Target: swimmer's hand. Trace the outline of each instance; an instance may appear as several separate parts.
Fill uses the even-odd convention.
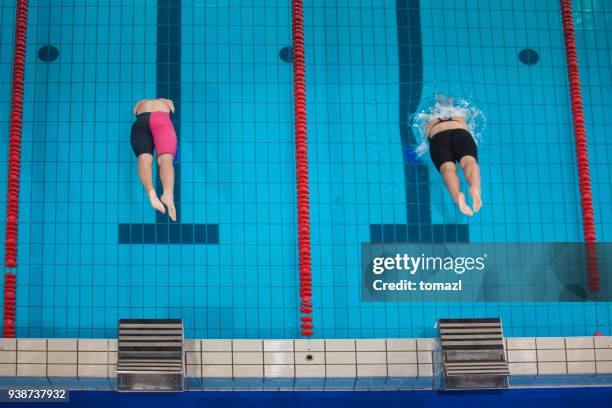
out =
[[[440,93],[437,93],[435,97],[436,102],[441,105],[445,105],[446,103],[446,96]]]
[[[453,105],[454,97],[450,96],[450,98],[443,94],[439,93],[437,93],[435,98],[437,103],[440,105],[445,106],[451,106]]]

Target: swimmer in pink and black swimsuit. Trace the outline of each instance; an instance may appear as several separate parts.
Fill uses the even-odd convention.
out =
[[[131,134],[131,143],[138,160],[138,173],[142,183],[149,197],[152,207],[164,214],[166,210],[164,204],[168,209],[168,214],[172,220],[176,222],[176,212],[173,193],[174,189],[174,171],[173,162],[177,146],[177,137],[170,116],[175,110],[173,102],[167,99],[160,98],[156,99],[144,99],[135,104],[133,111],[137,118],[132,127]],[[160,177],[163,187],[163,193],[160,200],[157,196],[152,180],[152,166],[154,149],[157,156]]]

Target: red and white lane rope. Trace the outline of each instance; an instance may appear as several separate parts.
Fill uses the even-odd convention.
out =
[[[5,268],[10,269],[5,273],[4,284],[4,298],[3,331],[4,337],[15,337],[15,322],[16,274],[10,270],[16,268],[18,228],[18,216],[20,177],[21,135],[23,103],[27,20],[28,0],[17,0],[12,84],[8,170],[7,200],[5,246]]]
[[[310,229],[309,194],[308,151],[307,130],[305,71],[304,34],[303,4],[301,0],[292,0],[293,75],[294,81],[295,144],[296,152],[296,170],[298,231],[299,271],[300,291],[301,335],[308,337],[313,336],[312,303],[312,285]]]
[[[596,237],[589,164],[588,151],[584,118],[583,102],[582,98],[577,51],[571,0],[560,0],[563,26],[571,101],[578,170],[582,212],[583,232],[586,245],[586,258],[589,287],[590,291],[598,291],[600,287],[596,245]]]

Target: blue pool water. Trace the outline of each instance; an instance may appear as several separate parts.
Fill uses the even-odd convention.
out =
[[[115,337],[118,318],[182,317],[188,338],[292,338],[298,336],[297,257],[291,65],[278,56],[290,42],[290,2],[277,0],[69,1],[31,0],[29,13],[24,111],[16,323],[18,337]],[[434,322],[441,317],[501,316],[508,336],[589,335],[596,331],[612,334],[611,303],[366,303],[360,301],[359,246],[364,242],[422,241],[427,242],[569,242],[582,240],[578,185],[559,1],[455,0],[452,7],[416,0],[312,0],[305,4],[315,334],[319,337],[432,337]],[[424,108],[436,91],[467,97],[487,115],[487,126],[480,152],[484,206],[479,215],[468,219],[457,212],[431,162],[414,160],[409,115]],[[574,1],[598,239],[612,240],[612,188],[609,95],[612,89],[609,37],[612,32],[612,4],[603,0]],[[138,180],[129,139],[133,102],[158,95],[176,100],[175,122],[180,140],[177,195],[180,225],[170,225],[150,208]],[[14,14],[13,2],[0,3],[0,110],[8,120]],[[6,191],[7,119],[0,145],[0,191]],[[48,43],[58,49],[57,59],[45,62],[37,54]]]

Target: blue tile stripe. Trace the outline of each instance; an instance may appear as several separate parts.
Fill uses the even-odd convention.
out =
[[[467,224],[431,224],[427,225],[419,224],[371,224],[370,229],[371,243],[433,243],[456,242],[464,243],[469,242],[469,229]]]
[[[218,224],[161,224],[125,223],[119,225],[119,242],[123,244],[219,244],[219,228]]]
[[[403,146],[413,146],[416,142],[410,126],[410,115],[415,112],[419,104],[422,91],[423,73],[423,65],[420,14],[420,7],[419,0],[396,0],[396,13],[398,41],[399,83],[399,113],[400,133]]]
[[[157,0],[157,49],[156,72],[156,87],[157,97],[163,97],[173,100],[177,111],[171,116],[177,135],[177,146],[180,146],[181,122],[181,31],[182,16],[181,11],[182,4],[181,0]],[[174,195],[177,214],[177,223],[171,222],[167,214],[163,214],[157,211],[155,224],[129,223],[119,224],[118,239],[120,244],[219,244],[219,224],[180,224],[181,209],[180,205],[181,197],[181,167],[180,162],[175,162],[175,186]],[[156,186],[157,192],[162,190],[161,181],[157,179]]]
[[[156,72],[156,87],[157,97],[162,97],[173,100],[177,111],[171,116],[177,135],[177,147],[180,146],[181,124],[181,20],[181,0],[158,0],[157,17],[157,49]],[[177,213],[177,222],[180,222],[180,217],[182,213],[180,209],[180,171],[181,167],[180,163],[175,163],[175,189],[174,194]],[[168,216],[156,211],[156,223],[166,223],[171,222]],[[159,178],[156,183],[157,192],[163,190]]]
[[[404,166],[407,210],[407,224],[370,224],[370,238],[372,243],[433,242],[469,242],[469,229],[467,224],[432,224],[429,169],[415,153],[412,148],[416,142],[410,123],[410,115],[417,110],[422,93],[423,67],[419,0],[396,0],[396,9],[398,33],[399,73],[399,118]]]

